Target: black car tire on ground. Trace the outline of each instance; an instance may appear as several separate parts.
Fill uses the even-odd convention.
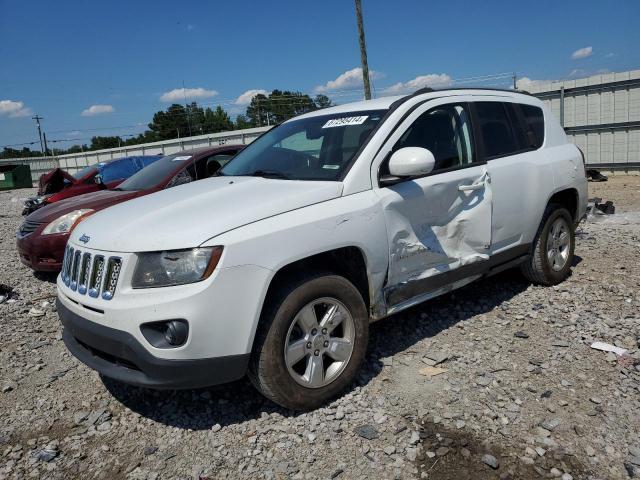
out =
[[[296,276],[280,284],[270,296],[263,310],[249,366],[249,377],[256,388],[268,398],[281,405],[296,410],[306,410],[316,408],[333,398],[350,385],[357,373],[365,356],[368,340],[368,325],[369,321],[366,306],[358,289],[347,278],[326,272],[317,272],[312,274]],[[323,299],[334,300],[347,310],[353,321],[349,320],[350,332],[353,338],[352,350],[348,359],[339,374],[326,385],[312,388],[305,387],[295,380],[285,359],[285,352],[292,326],[305,306]],[[309,359],[304,356],[301,361],[305,362]]]

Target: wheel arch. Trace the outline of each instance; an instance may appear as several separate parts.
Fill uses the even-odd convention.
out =
[[[272,277],[270,281],[260,309],[260,316],[254,332],[254,336],[251,340],[251,351],[255,341],[255,333],[260,327],[262,320],[262,313],[277,292],[280,285],[284,282],[301,276],[310,271],[324,271],[345,277],[358,289],[362,297],[370,317],[371,317],[372,301],[374,297],[367,258],[363,250],[356,246],[345,246],[318,253],[295,260],[279,268]]]
[[[567,188],[554,192],[549,198],[545,207],[545,211],[552,204],[556,204],[565,207],[569,212],[575,224],[580,220],[578,217],[578,210],[579,194],[576,188]]]

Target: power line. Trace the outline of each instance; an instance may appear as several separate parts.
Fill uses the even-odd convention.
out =
[[[263,102],[283,107],[290,106],[303,106],[310,98],[313,103],[313,96],[299,92],[283,95],[279,95],[274,98],[252,98],[259,108]],[[485,85],[489,82],[493,85],[497,85],[496,81],[504,79],[504,83],[498,85],[503,86],[507,84],[506,80],[510,80],[514,74],[510,72],[459,78],[449,80],[450,85],[455,85],[473,83],[481,83]],[[93,128],[72,128],[50,131],[50,133],[60,133],[72,131],[83,132],[97,132],[111,130],[134,129],[146,130],[148,124],[142,122],[132,125],[123,125]],[[318,93],[327,94],[333,100],[347,98],[363,94],[363,88],[334,90]],[[245,108],[249,105],[236,105],[237,98],[230,98],[198,103],[198,107],[221,106],[235,106]],[[188,107],[185,112],[172,114],[178,116],[186,116],[190,123],[192,113]],[[376,90],[383,93],[395,85],[381,86],[376,86]],[[32,145],[38,142],[25,142],[8,145],[6,147],[13,146]],[[61,139],[59,140],[72,142],[85,140],[83,137],[73,139]],[[44,118],[37,115],[32,118],[38,123]],[[114,136],[127,136],[118,134]],[[398,93],[404,94],[404,90]],[[43,144],[40,149],[43,150]]]

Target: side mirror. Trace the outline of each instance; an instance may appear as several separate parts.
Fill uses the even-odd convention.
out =
[[[394,152],[391,157],[389,163],[389,171],[391,175],[399,177],[416,176],[427,174],[431,172],[435,165],[435,159],[433,154],[427,149],[419,147],[405,147]]]
[[[389,171],[390,175],[385,176],[380,179],[381,185],[391,185],[399,182],[405,177],[412,177],[424,175],[433,171],[435,164],[435,160],[434,156],[430,150],[419,147],[404,147],[394,152],[389,161]]]

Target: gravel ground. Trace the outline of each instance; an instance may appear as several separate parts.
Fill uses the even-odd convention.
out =
[[[32,189],[0,193],[0,283],[12,287],[14,296],[0,305],[0,478],[154,478],[349,479],[407,478],[451,479],[472,478],[587,478],[620,479],[640,476],[640,315],[638,290],[640,279],[640,177],[615,176],[607,183],[591,184],[592,194],[615,201],[617,214],[588,221],[579,227],[574,275],[555,288],[534,287],[524,282],[516,272],[505,272],[372,325],[369,354],[357,383],[342,397],[321,409],[299,414],[278,407],[260,397],[246,380],[213,389],[173,392],[148,391],[104,380],[74,359],[65,349],[54,305],[55,289],[53,277],[36,276],[18,262],[14,234],[21,221],[21,200],[33,193]],[[630,350],[623,357],[589,348],[593,340],[611,343]]]

